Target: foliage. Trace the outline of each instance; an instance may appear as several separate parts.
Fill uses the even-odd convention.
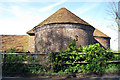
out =
[[[28,65],[19,63],[11,64],[13,63],[7,63],[9,64],[4,64],[3,67],[3,72],[4,74],[8,74],[15,73],[16,74],[17,73],[21,73],[21,74],[25,73],[36,74],[42,71],[43,73],[44,69],[41,65],[32,64]]]
[[[75,40],[73,40],[72,43],[69,44],[67,49],[64,51],[59,51],[58,53],[54,53],[52,52],[48,54],[48,58],[51,63],[53,72],[58,73],[75,73],[79,72],[84,73],[94,72],[94,73],[111,72],[116,72],[120,70],[120,65],[116,64],[107,64],[108,61],[116,60],[120,60],[120,56],[119,54],[113,55],[112,51],[110,49],[106,50],[97,43],[95,44],[83,47],[79,46],[80,47],[76,47]],[[44,75],[45,73],[49,74],[52,72],[47,71],[42,65],[32,64],[29,65],[17,63],[11,63],[7,64],[4,64],[3,67],[3,73],[7,74],[12,73],[27,73],[36,74],[40,74]],[[38,62],[41,61],[37,59],[31,55],[23,54],[25,55],[14,55],[8,54],[7,56],[6,54],[5,62],[14,62],[23,61],[34,62]],[[89,64],[83,64],[78,62],[89,62]],[[11,48],[10,52],[14,52],[15,51],[14,48]]]
[[[32,73],[33,74],[37,74],[41,72],[44,72],[45,70],[42,65],[38,65],[30,64],[32,65],[27,65],[25,66],[28,72]]]
[[[96,44],[87,46],[88,47],[84,47],[83,53],[84,51],[86,53],[85,57],[87,58],[84,60],[91,63],[89,65],[88,63],[87,70],[91,72],[91,71],[94,72],[100,73],[105,71],[106,63],[107,62],[113,60],[114,56],[112,52],[110,50],[106,50],[97,43]]]
[[[5,62],[14,62],[21,61],[25,61],[26,55],[13,55],[9,54],[4,56],[7,56],[5,58]]]
[[[28,64],[30,65],[19,63],[14,63],[17,62],[27,61],[30,62],[38,62],[39,60],[35,58],[33,60],[33,56],[31,55],[24,54],[23,56],[23,54],[17,55],[8,54],[4,56],[7,56],[5,58],[5,62],[9,62],[8,63],[3,65],[3,72],[4,74],[19,73],[24,73],[37,74],[41,72],[41,71],[43,72],[46,70],[41,66],[43,65],[32,64]]]
[[[16,51],[14,47],[13,47],[11,47],[8,52],[11,53],[17,52]]]
[[[82,47],[80,45],[79,48],[76,48],[75,44],[75,40],[73,40],[72,43],[69,44],[67,50],[66,48],[66,52],[69,52],[67,53],[75,51],[80,52],[82,52]]]
[[[65,73],[63,72],[68,73],[84,72],[89,72],[100,73],[105,72],[105,70],[107,66],[106,66],[108,61],[110,61],[116,59],[114,55],[113,54],[110,49],[106,50],[102,47],[101,47],[99,43],[98,43],[84,47],[79,46],[78,49],[75,45],[75,40],[73,40],[72,43],[69,44],[67,49],[65,50],[67,51],[61,51],[55,54],[56,53],[51,53],[52,57],[50,61],[52,62],[52,67],[54,71],[54,72]],[[77,64],[78,62],[82,62],[81,61],[85,62],[89,62],[89,64]],[[50,55],[49,58],[51,57]]]
[[[119,73],[120,69],[120,64],[115,64],[111,63],[113,64],[108,64],[106,68],[106,72],[108,73],[117,72]]]
[[[6,55],[5,56],[5,62],[14,62],[23,61],[34,62],[38,62],[40,60],[35,58],[35,60],[32,55],[22,54],[19,55],[19,54],[16,55],[8,54]]]

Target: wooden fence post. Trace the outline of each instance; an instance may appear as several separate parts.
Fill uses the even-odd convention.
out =
[[[3,55],[3,66],[5,63],[6,53],[5,55],[6,52],[4,50]]]

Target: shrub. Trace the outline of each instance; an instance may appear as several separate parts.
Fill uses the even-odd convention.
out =
[[[85,57],[86,59],[84,60],[91,63],[87,65],[87,70],[91,72],[100,73],[105,71],[106,63],[107,61],[111,61],[114,57],[113,53],[109,50],[105,50],[104,48],[100,46],[101,45],[97,43],[93,45],[91,45],[84,47],[83,52],[87,53],[86,54]]]
[[[114,56],[112,52],[110,51],[112,50],[106,50],[102,47],[101,47],[99,43],[98,43],[84,47],[79,46],[78,49],[75,45],[75,40],[73,40],[72,43],[69,44],[67,49],[65,50],[67,51],[61,51],[57,53],[56,54],[52,53],[54,57],[52,57],[52,67],[54,72],[61,72],[59,73],[63,72],[68,73],[85,72],[89,72],[100,73],[105,72],[106,67],[106,63],[109,61],[113,60],[114,58]],[[82,62],[80,61],[88,62],[91,64],[78,64],[74,62]],[[79,53],[87,53],[85,54],[77,54]],[[51,57],[50,55],[49,57]],[[69,54],[70,53],[72,54]]]
[[[21,74],[25,73],[36,74],[40,73],[41,71],[44,72],[45,70],[42,66],[42,65],[33,64],[29,64],[15,63],[18,62],[22,61],[21,62],[23,61],[34,62],[38,62],[39,60],[35,58],[34,61],[31,55],[26,55],[28,54],[22,55],[16,55],[8,54],[7,56],[6,54],[5,61],[6,62],[8,63],[4,64],[3,65],[3,74],[7,74],[16,73],[14,74],[18,73],[22,73]]]
[[[113,64],[107,64],[106,71],[107,73],[111,73],[116,72],[117,73],[118,72],[119,74],[120,68],[120,64],[116,64],[112,63]]]
[[[8,53],[12,53],[16,52],[16,51],[14,47],[11,47],[8,52]]]

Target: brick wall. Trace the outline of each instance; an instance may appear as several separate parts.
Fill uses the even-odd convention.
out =
[[[94,28],[91,28],[93,27],[77,24],[52,24],[50,25],[46,25],[41,27],[43,28],[39,28],[35,29],[35,52],[38,53],[47,53],[52,51],[53,52],[58,52],[60,50],[65,50],[67,48],[68,44],[72,42],[73,39],[77,40],[76,41],[76,45],[79,46],[79,45],[84,46],[91,44],[95,43],[94,42],[93,37],[92,33],[93,35]]]
[[[98,42],[106,49],[110,48],[110,38],[106,37],[98,37],[96,36],[94,37],[97,42]]]
[[[33,35],[29,35],[29,43],[28,50],[30,53],[34,53],[35,51],[35,39],[34,41],[35,36]]]

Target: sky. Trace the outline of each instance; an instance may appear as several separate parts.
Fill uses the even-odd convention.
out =
[[[112,15],[110,14],[111,10],[111,1],[107,0],[85,0],[87,1],[83,0],[46,0],[47,1],[41,0],[1,0],[0,3],[0,35],[28,35],[25,33],[37,25],[51,15],[62,7],[64,7],[66,8],[93,26],[104,33],[111,37],[111,49],[116,50],[118,49],[118,30],[115,23]],[[116,6],[118,1],[116,0]]]

